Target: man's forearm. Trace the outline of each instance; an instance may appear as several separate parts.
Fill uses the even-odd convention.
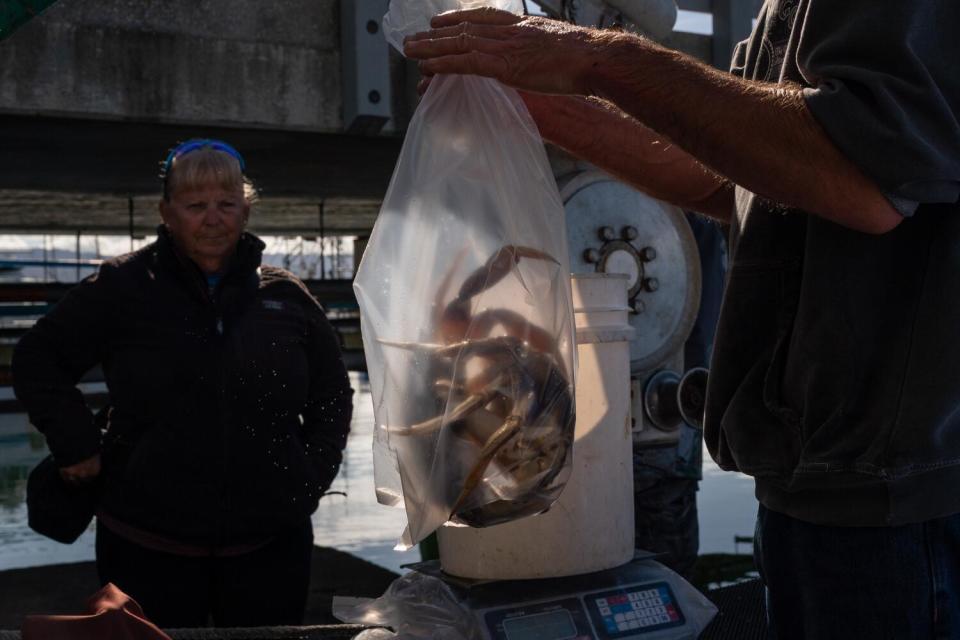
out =
[[[594,98],[525,94],[524,98],[542,133],[547,140],[652,196],[727,222],[733,209],[732,191],[728,181],[710,170],[687,153],[610,103]]]
[[[611,34],[604,47],[598,49],[590,80],[592,94],[610,101],[662,135],[670,139],[703,164],[737,184],[764,197],[818,215],[856,230],[878,233],[892,229],[902,219],[872,181],[865,177],[833,144],[808,111],[799,88],[746,81],[715,70],[684,55],[627,34]]]

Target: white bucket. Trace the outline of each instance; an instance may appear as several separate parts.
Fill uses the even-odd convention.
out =
[[[572,475],[557,503],[546,513],[507,524],[481,529],[446,525],[437,532],[441,564],[445,573],[466,578],[495,580],[544,578],[583,574],[619,566],[631,560],[634,554],[634,535],[629,344],[634,332],[628,321],[626,274],[573,274],[572,287],[576,324],[579,362],[576,393],[576,425]]]

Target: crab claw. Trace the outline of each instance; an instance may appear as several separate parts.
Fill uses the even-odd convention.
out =
[[[495,252],[482,267],[478,269],[465,280],[458,294],[457,299],[466,300],[493,286],[503,279],[522,258],[529,258],[542,260],[560,264],[554,257],[542,251],[530,247],[513,245],[506,245]]]

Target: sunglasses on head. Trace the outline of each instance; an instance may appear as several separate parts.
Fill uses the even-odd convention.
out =
[[[245,161],[238,151],[230,145],[225,142],[214,139],[193,139],[181,143],[171,150],[165,160],[162,167],[161,176],[163,183],[164,195],[168,196],[168,180],[173,163],[179,158],[199,149],[208,148],[226,153],[236,159],[240,165],[241,172],[245,172]]]

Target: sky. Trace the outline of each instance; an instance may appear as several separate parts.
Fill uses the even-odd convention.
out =
[[[674,29],[678,31],[706,35],[712,35],[713,25],[713,19],[712,14],[680,10],[678,16]]]

